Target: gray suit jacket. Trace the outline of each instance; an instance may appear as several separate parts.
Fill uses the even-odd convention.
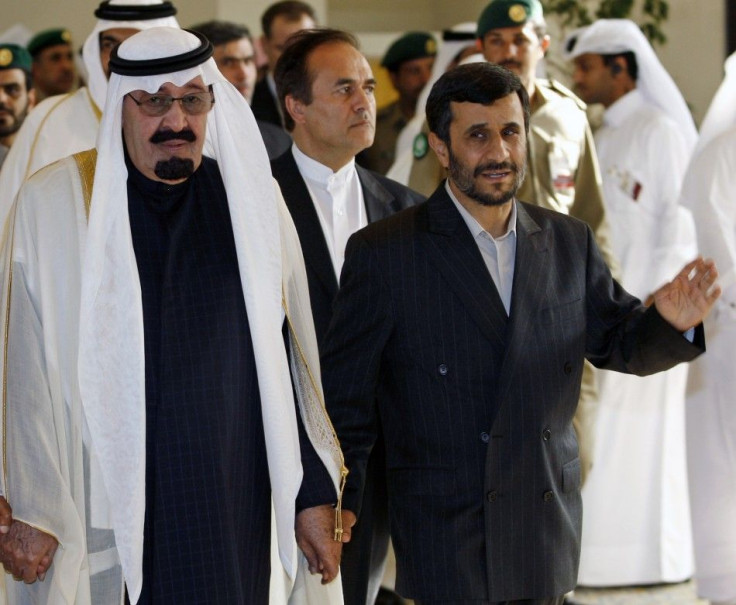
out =
[[[703,350],[702,328],[691,345],[652,309],[646,310],[613,280],[587,226],[574,218],[519,202],[518,206],[516,263],[510,317],[506,312],[469,230],[442,186],[425,203],[361,230],[350,239],[332,322],[323,347],[322,370],[327,405],[350,468],[344,508],[357,508],[364,466],[378,423],[385,439],[391,530],[397,557],[397,591],[404,596],[424,600],[513,600],[559,596],[575,587],[579,559],[581,523],[580,466],[572,420],[578,400],[584,357],[600,367],[639,374],[653,373],[694,357]]]

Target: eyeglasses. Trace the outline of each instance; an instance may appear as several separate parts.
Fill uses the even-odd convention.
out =
[[[191,93],[178,98],[170,95],[158,93],[153,94],[145,93],[138,100],[130,93],[127,94],[141,109],[144,114],[153,117],[160,117],[166,114],[171,108],[175,100],[179,101],[184,112],[190,115],[198,115],[208,112],[212,107],[215,101],[213,93],[210,89],[208,92]]]

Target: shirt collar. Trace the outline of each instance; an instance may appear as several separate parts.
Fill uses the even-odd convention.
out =
[[[326,189],[338,185],[346,183],[356,171],[354,158],[347,164],[335,172],[330,168],[308,156],[299,149],[295,142],[292,146],[293,155],[300,172],[302,176],[313,183]]]
[[[494,241],[502,240],[507,237],[512,233],[516,235],[517,208],[515,199],[512,203],[512,208],[507,230],[500,238],[493,238],[467,210],[456,198],[449,185],[449,180],[445,180],[445,188],[450,198],[460,213],[472,235],[476,239],[484,233]]]
[[[603,120],[604,126],[617,127],[633,112],[646,102],[643,97],[637,89],[633,89],[618,99],[605,110]]]

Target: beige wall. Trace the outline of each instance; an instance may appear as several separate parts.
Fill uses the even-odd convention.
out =
[[[669,39],[666,45],[656,48],[659,56],[680,87],[694,114],[699,122],[722,76],[722,66],[725,55],[725,0],[707,0],[703,2],[688,0],[669,0],[670,14],[665,30]],[[463,0],[456,2],[439,0],[311,0],[322,23],[359,32],[367,53],[379,58],[385,47],[399,32],[414,29],[439,31],[456,23],[476,20],[487,0]],[[99,3],[95,0],[3,0],[1,32],[16,24],[22,24],[32,32],[59,25],[67,26],[75,37],[75,44],[80,47],[95,22],[93,12]],[[185,27],[199,21],[217,17],[243,22],[256,33],[260,33],[259,18],[271,0],[173,0],[179,11],[179,22]]]

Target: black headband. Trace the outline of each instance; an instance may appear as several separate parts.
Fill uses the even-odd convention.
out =
[[[202,64],[213,55],[213,46],[206,37],[196,31],[184,30],[194,35],[200,40],[200,46],[193,50],[176,56],[142,60],[130,60],[119,57],[118,52],[120,45],[116,46],[112,51],[109,63],[109,68],[112,73],[127,76],[148,76],[181,71]]]
[[[106,20],[117,21],[133,21],[159,19],[176,15],[177,10],[168,0],[158,4],[144,5],[114,5],[110,4],[110,0],[104,0],[94,12],[95,17]]]
[[[467,40],[470,41],[475,40],[476,36],[475,32],[464,32],[448,30],[444,30],[442,34],[442,39],[445,41],[463,41]]]

